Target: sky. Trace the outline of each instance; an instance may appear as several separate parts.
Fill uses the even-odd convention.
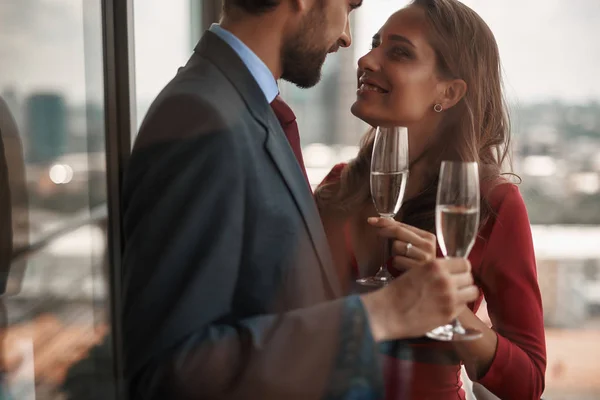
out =
[[[464,2],[480,14],[496,35],[503,63],[508,97],[524,103],[554,99],[577,102],[600,99],[600,47],[597,40],[600,35],[600,0],[465,0]],[[76,103],[90,96],[90,87],[98,88],[98,82],[101,78],[101,45],[99,8],[90,9],[92,2],[79,0],[3,0],[0,5],[0,92],[11,86],[21,93],[43,90],[58,90],[65,93],[68,101]],[[186,61],[192,49],[188,0],[134,0],[135,28],[136,83],[138,100],[147,102],[153,98],[164,85]],[[405,4],[406,0],[366,0],[356,19],[355,60],[368,50],[371,37],[392,13]]]

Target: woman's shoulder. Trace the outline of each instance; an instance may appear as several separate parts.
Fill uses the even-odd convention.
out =
[[[325,177],[319,185],[320,186],[324,185],[325,184],[329,184],[338,182],[341,178],[342,173],[347,164],[348,163],[337,163],[339,164],[334,165],[332,169],[330,171]]]
[[[526,211],[525,203],[517,184],[514,183],[504,178],[500,178],[488,184],[484,194],[489,204],[497,215],[507,212]]]

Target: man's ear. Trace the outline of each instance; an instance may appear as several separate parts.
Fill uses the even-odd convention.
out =
[[[461,79],[456,79],[444,82],[443,85],[440,96],[437,103],[441,104],[444,110],[451,108],[457,104],[465,95],[467,91],[467,85],[465,81]]]

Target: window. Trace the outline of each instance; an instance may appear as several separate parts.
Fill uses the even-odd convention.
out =
[[[528,208],[532,225],[538,268],[538,277],[544,302],[548,355],[545,398],[591,399],[600,395],[600,384],[593,383],[600,370],[596,343],[600,338],[598,314],[600,291],[594,271],[599,260],[600,224],[600,81],[597,77],[597,66],[600,62],[600,49],[591,38],[597,37],[600,9],[594,1],[490,0],[463,0],[486,21],[496,36],[503,64],[506,92],[511,108],[514,157],[514,171],[524,179],[520,189]],[[329,57],[324,69],[322,83],[307,92],[284,83],[281,90],[298,117],[306,166],[313,186],[317,185],[334,164],[354,157],[359,139],[366,131],[366,126],[351,115],[349,109],[355,97],[357,59],[369,50],[371,38],[393,12],[404,6],[408,1],[368,1],[357,11],[353,21],[353,46]]]
[[[135,62],[137,113],[137,124],[140,125],[151,103],[165,85],[176,75],[177,69],[186,63],[201,33],[201,16],[202,2],[198,0],[172,0],[167,4],[161,0],[134,0],[135,52]]]
[[[110,86],[103,73],[115,74],[103,52],[103,28],[108,31],[113,27],[104,25],[103,16],[110,11],[117,13],[107,1],[3,2],[0,6],[0,52],[3,60],[0,78],[0,130],[2,141],[0,168],[0,211],[3,222],[0,233],[0,282],[10,265],[6,295],[0,297],[0,360],[9,373],[0,375],[0,398],[75,399],[116,398],[109,302],[107,220],[107,173],[121,166],[107,164],[106,140],[109,128],[105,118],[105,88]],[[152,100],[188,58],[202,30],[202,0],[180,0],[171,2],[130,0],[134,10],[134,43],[127,44],[135,50],[136,106],[132,113],[137,127],[140,123]],[[109,76],[118,80],[126,77]]]
[[[2,259],[12,264],[8,278],[8,293],[0,299],[0,346],[3,362],[8,371],[0,383],[0,398],[31,399],[53,399],[63,395],[73,398],[88,398],[87,393],[93,392],[107,399],[113,398],[112,354],[107,334],[110,328],[107,316],[106,256],[106,179],[101,2],[63,1],[48,2],[1,2],[0,7],[0,51],[3,60],[0,78],[0,131],[3,143],[2,182],[2,238],[13,227],[13,257],[10,261],[11,240],[2,243]]]

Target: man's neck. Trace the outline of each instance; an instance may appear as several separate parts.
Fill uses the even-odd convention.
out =
[[[281,66],[282,30],[278,23],[273,23],[278,19],[270,18],[266,23],[264,17],[258,16],[247,16],[234,20],[224,17],[219,24],[222,28],[232,33],[260,58],[270,70],[276,80],[280,78],[282,73]]]

